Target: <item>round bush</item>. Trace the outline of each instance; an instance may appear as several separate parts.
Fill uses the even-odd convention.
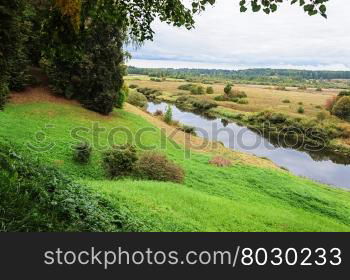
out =
[[[83,164],[87,164],[90,160],[91,155],[92,151],[92,148],[88,142],[81,142],[74,147],[74,152],[73,159],[77,162]]]
[[[136,91],[131,91],[128,96],[127,101],[129,103],[135,106],[145,109],[147,108],[148,101],[146,97],[141,93]]]
[[[335,104],[332,110],[332,113],[338,117],[346,120],[350,121],[350,96],[343,96],[345,97],[341,97]]]
[[[144,152],[141,156],[137,162],[135,168],[138,175],[141,179],[149,180],[164,181],[169,181],[177,183],[183,183],[185,175],[184,170],[178,165],[170,161],[164,154],[157,152]]]
[[[108,177],[113,178],[130,175],[134,169],[134,165],[137,160],[136,148],[131,145],[123,145],[119,146],[114,146],[103,154],[103,166]]]

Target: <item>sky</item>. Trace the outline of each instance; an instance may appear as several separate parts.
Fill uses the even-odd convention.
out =
[[[202,68],[229,69],[264,68],[262,67],[320,70],[350,70],[350,0],[331,0],[327,3],[328,11],[328,20],[318,15],[309,17],[298,5],[282,4],[276,13],[268,15],[250,12],[240,13],[239,9],[238,0],[218,0],[214,7],[209,8],[203,13],[195,17],[196,28],[190,31],[184,28],[177,28],[157,21],[153,24],[153,28],[156,33],[153,42],[147,42],[142,46],[136,49],[129,46],[128,50],[133,56],[128,65],[140,67]]]

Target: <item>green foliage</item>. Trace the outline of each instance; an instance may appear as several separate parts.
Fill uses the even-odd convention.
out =
[[[145,109],[147,108],[148,102],[147,98],[141,93],[136,91],[130,91],[130,92],[127,98],[127,102],[135,106]]]
[[[172,122],[172,117],[173,119],[172,112],[172,107],[170,106],[169,105],[164,115],[163,119],[167,124],[171,124]]]
[[[214,90],[213,87],[207,87],[206,92],[208,94],[214,94]]]
[[[196,135],[196,128],[191,126],[183,125],[182,125],[180,129],[184,132],[187,133],[194,135]]]
[[[249,104],[249,101],[247,99],[243,98],[241,99],[239,99],[237,103],[240,104]]]
[[[297,111],[299,114],[304,114],[305,110],[304,107],[300,106]]]
[[[81,164],[85,164],[89,163],[91,157],[92,149],[91,145],[87,142],[80,142],[74,146],[74,151],[73,158],[76,162]]]
[[[6,83],[0,81],[0,111],[4,109],[5,104],[7,103],[9,91],[7,84],[4,84]]]
[[[124,82],[124,84],[118,95],[117,101],[116,103],[116,107],[120,109],[122,109],[127,98],[129,94],[129,88]]]
[[[316,117],[319,122],[322,122],[326,120],[328,115],[327,114],[325,111],[320,111],[322,112],[318,112]]]
[[[129,88],[131,89],[135,89],[139,87],[138,85],[134,84],[130,84]]]
[[[15,0],[11,1],[6,1],[0,4],[0,83],[0,108],[3,107],[6,102],[6,97],[8,90],[12,90],[19,91],[24,89],[30,81],[30,77],[27,71],[30,62],[28,58],[27,45],[28,41],[28,37],[31,31],[31,25],[28,19],[25,15],[25,12],[27,8],[27,3],[23,0]]]
[[[133,145],[126,145],[114,146],[107,151],[103,155],[103,166],[105,170],[106,174],[109,178],[114,178],[131,175],[134,170],[134,165],[138,158],[136,153],[136,149]]]
[[[322,92],[323,90],[323,89],[319,87],[317,88],[316,89],[317,92]]]
[[[29,159],[26,155],[19,153],[12,147],[0,144],[0,198],[1,202],[0,211],[0,231],[17,232],[71,232],[69,231],[80,232],[87,231],[91,232],[118,231],[116,224],[117,214],[108,201],[93,193],[85,186],[75,183],[55,168],[45,166],[39,162]]]
[[[135,168],[136,172],[141,179],[149,180],[162,181],[168,181],[182,184],[184,181],[185,173],[183,169],[178,165],[169,160],[164,154],[157,152],[144,152],[140,157],[136,163]]]
[[[224,95],[216,96],[214,99],[218,101],[224,101],[239,102],[241,98],[246,98],[247,96],[245,92],[244,91],[234,90],[230,90],[229,93],[225,93]]]
[[[332,110],[332,114],[333,114],[340,118],[350,121],[350,96],[343,96],[336,102]]]
[[[287,91],[287,88],[284,86],[278,86],[277,85],[276,90],[284,91]]]
[[[185,85],[181,85],[177,88],[180,90],[190,91],[197,86],[193,85],[195,84],[183,84]]]
[[[285,99],[281,102],[286,103],[290,103],[292,102],[288,99]]]
[[[122,77],[126,68],[122,65],[124,58],[124,54],[122,50],[123,42],[125,38],[125,32],[120,14],[114,7],[114,3],[107,1],[103,1],[94,4],[84,1],[82,7],[82,13],[80,17],[80,27],[78,33],[71,23],[66,17],[62,16],[58,9],[52,9],[48,16],[43,29],[44,39],[47,43],[47,47],[44,50],[42,64],[48,76],[51,87],[55,92],[68,98],[78,99],[86,108],[104,114],[109,114],[117,104],[123,97],[118,98],[123,82]]]
[[[340,97],[346,96],[350,96],[350,91],[339,91],[341,92],[337,95]]]
[[[224,93],[227,95],[231,93],[232,89],[232,84],[227,84],[224,89]]]
[[[194,97],[182,96],[183,97],[179,97],[176,101],[176,105],[182,108],[187,109],[195,109],[201,111],[205,111],[218,106],[216,102],[208,100],[200,99],[198,99]]]

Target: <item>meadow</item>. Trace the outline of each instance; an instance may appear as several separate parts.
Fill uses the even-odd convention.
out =
[[[328,88],[284,87],[277,84],[273,86],[242,84],[233,84],[232,89],[236,91],[244,92],[247,96],[245,102],[219,101],[215,99],[224,94],[224,89],[227,84],[226,80],[207,81],[192,83],[182,79],[165,79],[161,81],[156,81],[151,77],[143,75],[130,75],[126,79],[129,84],[133,84],[140,88],[149,88],[158,90],[162,95],[156,96],[158,100],[174,103],[180,96],[189,96],[197,99],[216,103],[217,107],[211,109],[207,112],[217,116],[234,120],[236,115],[243,116],[247,118],[261,112],[270,112],[274,114],[282,114],[289,118],[293,122],[300,123],[302,119],[309,126],[316,126],[325,131],[325,134],[332,134],[334,129],[342,132],[334,137],[331,137],[331,142],[330,146],[335,150],[344,150],[346,154],[350,149],[350,123],[340,119],[330,114],[326,109],[327,101],[337,96],[341,90]],[[207,87],[213,87],[214,94],[208,94],[194,95],[189,91],[179,89],[178,87],[189,84],[203,87],[205,93]]]
[[[20,147],[19,151],[61,171],[80,184],[81,188],[86,188],[107,200],[118,217],[123,231],[350,231],[350,192],[329,187],[291,174],[278,168],[268,161],[252,156],[228,150],[220,151],[211,148],[191,151],[191,157],[186,157],[186,148],[179,138],[170,138],[171,127],[139,109],[127,104],[124,110],[116,109],[108,116],[103,116],[80,107],[76,102],[54,97],[46,89],[40,88],[12,95],[12,100],[0,114],[0,136],[2,140]],[[107,178],[101,165],[101,155],[107,145],[112,144],[108,136],[115,127],[127,127],[134,137],[140,129],[151,128],[152,132],[144,133],[141,142],[135,142],[140,153],[145,145],[154,145],[184,169],[186,174],[184,184],[139,180],[129,177],[113,180]],[[72,136],[72,130],[82,127],[87,129],[79,130],[79,136],[87,139],[93,143],[92,161],[84,166],[73,161],[71,147],[77,139]],[[221,152],[233,160],[234,165],[227,167],[218,167],[208,163],[210,159]],[[126,142],[125,136],[117,134],[111,139],[115,145]],[[92,128],[97,124],[105,131],[98,133]],[[165,136],[166,148],[162,148],[160,139]],[[51,147],[50,149],[34,150],[43,147]],[[174,85],[168,82],[169,91]],[[149,83],[149,81],[138,81],[138,83]],[[192,141],[200,141],[194,137]]]

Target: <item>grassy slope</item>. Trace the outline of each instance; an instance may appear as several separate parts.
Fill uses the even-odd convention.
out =
[[[30,139],[34,139],[35,133],[41,130],[48,124],[54,126],[43,130],[48,134],[43,144],[53,141],[56,145],[50,152],[36,153],[42,160],[58,166],[65,172],[89,185],[98,192],[102,193],[112,200],[116,208],[124,214],[127,229],[135,231],[306,231],[350,231],[350,192],[328,188],[305,179],[299,178],[281,171],[250,166],[238,165],[227,168],[217,168],[207,164],[210,154],[193,153],[190,160],[184,158],[184,151],[175,147],[172,143],[168,143],[166,153],[185,168],[187,176],[185,186],[155,182],[144,182],[128,180],[118,181],[104,181],[103,171],[100,166],[100,151],[95,151],[92,162],[85,167],[72,163],[69,145],[74,142],[70,135],[71,129],[79,126],[90,127],[97,122],[108,131],[117,126],[128,127],[134,134],[139,128],[152,126],[139,116],[118,109],[111,117],[103,117],[74,105],[46,103],[37,103],[33,104],[10,104],[4,112],[0,112],[0,136],[23,146]],[[145,133],[142,143],[160,145],[160,130],[153,133]],[[107,132],[101,134],[100,145],[106,145]],[[91,132],[79,134],[93,139]],[[118,143],[124,142],[124,138],[119,135],[116,139]]]

